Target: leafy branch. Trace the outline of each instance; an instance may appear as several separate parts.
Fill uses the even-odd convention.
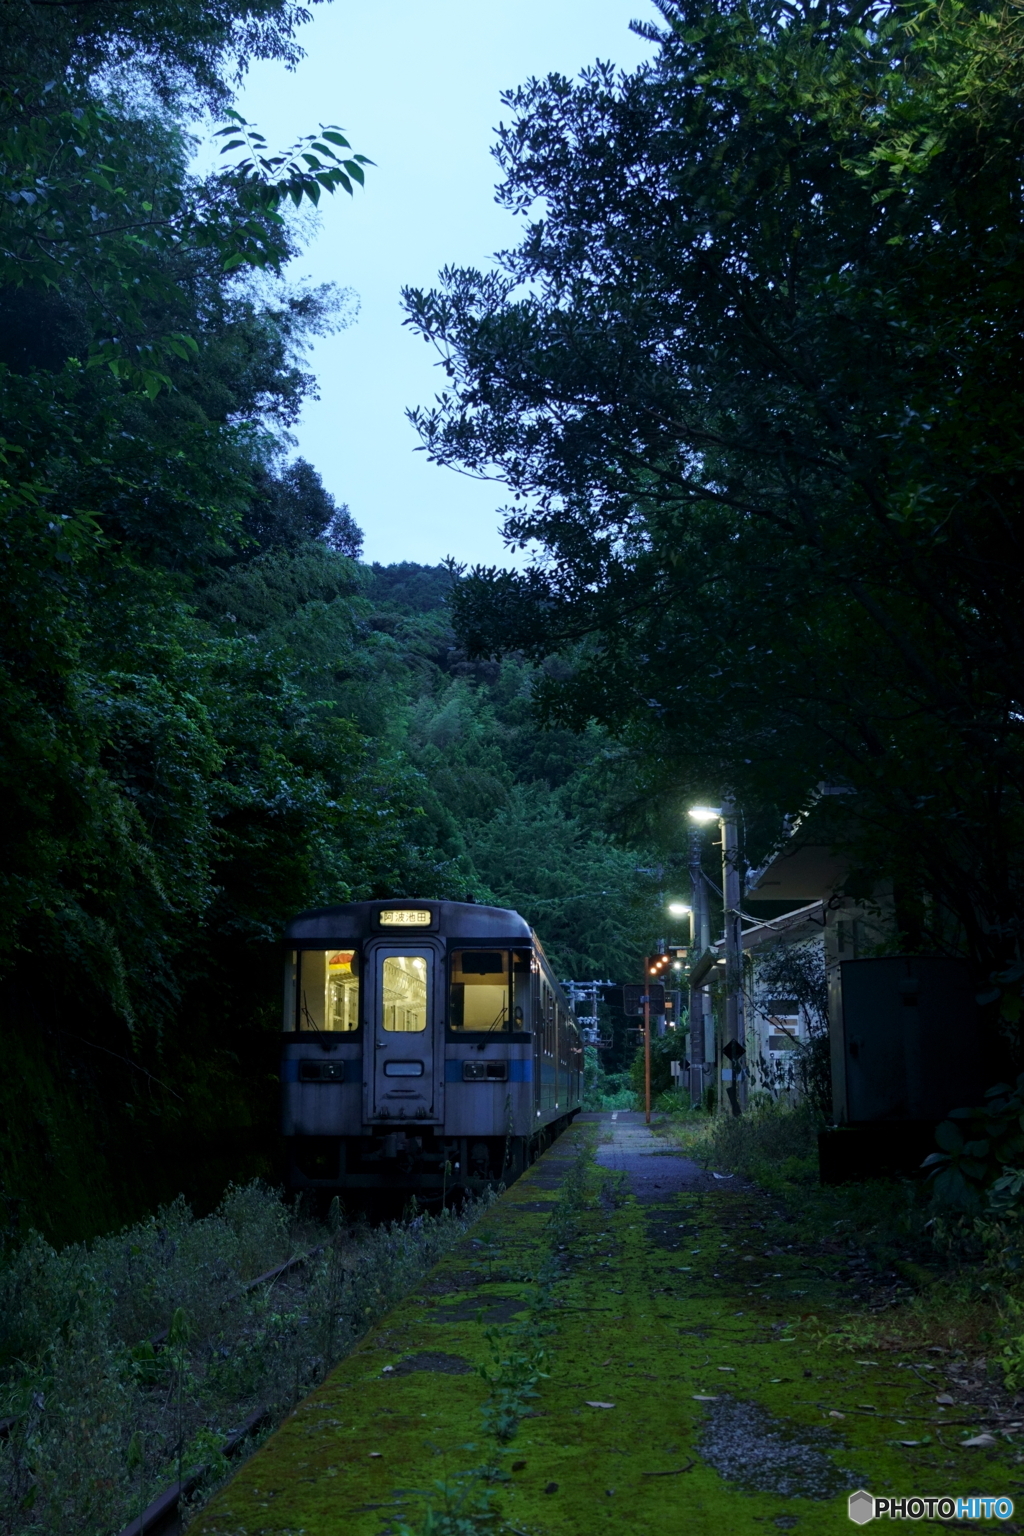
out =
[[[328,124],[282,153],[269,153],[264,136],[233,109],[215,137],[223,140],[222,153],[244,148],[242,159],[203,181],[183,177],[183,145],[174,153],[148,153],[148,186],[138,178],[137,125],[129,125],[104,103],[74,101],[48,85],[31,103],[11,89],[0,91],[0,284],[64,291],[76,288],[88,295],[94,337],[87,350],[86,367],[105,367],[120,381],[152,398],[171,386],[170,364],[193,359],[200,348],[196,339],[180,330],[154,330],[149,315],[175,294],[177,256],[203,249],[211,251],[226,274],[244,268],[279,270],[293,252],[283,205],[319,204],[322,195],[363,185],[368,158],[355,153],[339,128]]]

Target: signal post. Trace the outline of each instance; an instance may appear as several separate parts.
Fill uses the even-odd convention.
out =
[[[656,979],[670,962],[670,955],[644,957],[644,981],[641,985],[628,984],[623,987],[623,1011],[626,1016],[641,1017],[645,1060],[645,1121],[649,1125],[651,1112],[650,1059],[651,1017],[665,1014],[665,985]]]
[[[651,1125],[651,1064],[650,1055],[651,1033],[650,1025],[652,1005],[663,1015],[665,1006],[665,984],[656,980],[670,963],[670,955],[645,956],[644,965],[643,1010],[645,1101],[645,1125]]]

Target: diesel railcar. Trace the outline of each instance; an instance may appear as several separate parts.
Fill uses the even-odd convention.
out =
[[[422,900],[360,902],[303,913],[287,928],[282,1077],[283,1123],[290,1188],[329,1192],[388,1190],[440,1201],[446,1189],[478,1189],[515,1178],[578,1112],[581,1103],[583,1056],[579,1027],[535,933],[516,911],[468,903]]]

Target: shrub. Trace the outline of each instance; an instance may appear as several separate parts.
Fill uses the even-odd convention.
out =
[[[817,1135],[823,1124],[822,1118],[812,1105],[805,1103],[790,1107],[768,1100],[753,1105],[747,1113],[738,1117],[721,1115],[712,1122],[706,1158],[754,1180],[768,1188],[777,1188],[782,1183],[817,1182]]]
[[[684,1060],[686,1055],[686,1035],[673,1030],[660,1037],[652,1036],[650,1053],[652,1100],[662,1093],[671,1091],[675,1083],[671,1074],[671,1062]],[[630,1066],[630,1081],[634,1092],[642,1101],[645,1093],[645,1070],[644,1051],[641,1045]]]
[[[214,1479],[225,1471],[215,1447],[259,1405],[278,1420],[325,1375],[358,1338],[452,1246],[481,1208],[471,1201],[458,1217],[450,1212],[372,1229],[344,1227],[336,1209],[326,1226],[307,1222],[274,1191],[256,1183],[229,1188],[215,1213],[197,1219],[182,1199],[123,1232],[56,1252],[36,1234],[0,1270],[0,1417],[14,1420],[0,1448],[0,1531],[5,1536],[93,1536],[120,1529],[183,1468],[211,1464]],[[250,1283],[295,1255],[309,1254],[302,1266],[257,1286]]]
[[[584,1078],[583,1109],[590,1111],[632,1109],[635,1102],[629,1071],[612,1074],[605,1073],[596,1048],[587,1046],[584,1053]]]
[[[970,1211],[980,1211],[984,1195],[997,1211],[1019,1202],[1024,1180],[1019,1170],[1024,1162],[1024,1074],[1020,1075],[1014,1088],[1001,1084],[987,1091],[983,1107],[957,1109],[937,1128],[936,1141],[941,1149],[926,1158],[933,1195],[939,1204]]]

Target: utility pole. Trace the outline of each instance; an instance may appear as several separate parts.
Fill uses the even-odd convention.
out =
[[[693,961],[699,960],[710,947],[710,928],[708,903],[701,862],[702,846],[702,834],[699,826],[692,826],[689,835],[689,869],[692,895],[691,910],[691,942],[693,946]],[[705,1066],[707,1058],[707,1008],[709,1000],[705,987],[689,987],[690,1054],[691,1068],[690,1085],[691,1097],[695,1107],[703,1102]]]
[[[741,1003],[742,981],[742,920],[740,912],[740,879],[738,825],[735,804],[731,796],[723,800],[720,822],[722,841],[722,881],[724,916],[724,944],[726,967],[725,1021],[723,1054],[728,1060],[729,1077],[726,1092],[733,1116],[739,1116],[742,1111],[738,1088],[742,1059],[745,1054],[744,1023]]]
[[[594,979],[585,981],[565,980],[561,983],[583,1032],[584,1043],[601,1048],[603,1043],[599,1033],[599,992],[615,984],[609,980]],[[590,1007],[589,1015],[580,1011],[582,1004]]]

